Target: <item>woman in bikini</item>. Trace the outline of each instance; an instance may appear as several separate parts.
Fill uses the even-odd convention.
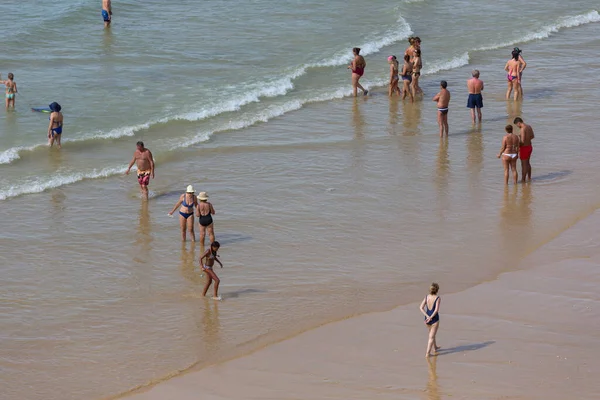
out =
[[[420,306],[420,310],[425,317],[425,323],[428,329],[428,342],[425,356],[429,357],[436,354],[440,347],[437,346],[436,340],[436,336],[439,326],[439,314],[441,299],[438,295],[439,287],[438,283],[431,283],[429,294],[425,297]]]
[[[413,96],[415,96],[420,93],[422,94],[423,92],[419,85],[419,80],[421,72],[422,66],[421,56],[421,52],[420,48],[417,48],[414,53],[414,56],[412,60],[413,66],[413,70],[412,74],[413,80],[412,82]]]
[[[399,64],[396,57],[392,55],[388,57],[388,62],[390,65],[390,73],[389,94],[390,98],[396,91],[400,96],[401,92],[398,85],[399,81]]]
[[[7,110],[11,105],[14,110],[15,106],[15,99],[17,91],[17,86],[15,81],[14,83],[14,77],[13,73],[8,73],[8,80],[2,81],[0,75],[0,84],[4,84],[6,89],[5,91],[6,103],[6,108]]]
[[[509,100],[511,92],[514,92],[514,98],[515,102],[519,97],[520,91],[520,75],[522,72],[522,64],[519,59],[520,55],[518,51],[513,50],[512,54],[512,58],[506,63],[505,67],[505,71],[507,71],[507,78],[508,86],[506,96],[506,100]]]
[[[59,111],[61,111],[61,107],[58,103],[54,102],[49,105],[50,110],[52,111],[49,117],[48,138],[48,143],[50,147],[56,142],[58,148],[61,149],[61,139],[63,127],[63,114]]]
[[[361,86],[359,82],[360,78],[363,76],[366,63],[363,56],[359,55],[361,49],[354,47],[353,50],[354,58],[352,62],[347,68],[352,70],[352,78],[353,96],[356,97],[357,95],[357,89],[360,88],[365,96],[369,92]]]
[[[497,157],[502,159],[502,163],[504,168],[504,174],[505,184],[508,185],[509,177],[509,170],[512,170],[514,182],[516,185],[518,180],[517,164],[520,142],[519,136],[513,134],[513,125],[506,125],[505,130],[507,134],[503,137],[501,150]]]
[[[206,192],[200,192],[198,196],[198,200],[200,200],[197,205],[197,212],[196,214],[199,219],[200,229],[200,243],[202,247],[204,245],[206,232],[209,234],[209,240],[211,244],[215,241],[214,226],[213,222],[212,215],[216,214],[214,208],[210,202],[208,202],[208,196]]]
[[[403,88],[402,101],[409,95],[412,103],[414,102],[414,98],[412,90],[410,85],[412,81],[412,72],[413,65],[409,55],[405,53],[404,60],[404,64],[402,70],[401,77],[403,81]]]
[[[168,215],[172,216],[175,211],[179,208],[179,220],[180,224],[182,241],[186,242],[186,234],[189,229],[193,242],[195,242],[194,221],[194,209],[198,204],[194,189],[192,185],[188,185],[185,193],[180,196],[179,200]]]
[[[202,270],[206,273],[207,277],[207,281],[204,287],[203,293],[203,297],[205,296],[214,280],[214,293],[213,300],[221,300],[221,297],[218,296],[218,291],[220,280],[214,271],[213,268],[215,261],[219,263],[222,269],[223,267],[222,262],[218,259],[218,255],[217,253],[220,247],[219,242],[214,241],[216,242],[212,242],[210,248],[201,255],[200,260],[200,265]]]

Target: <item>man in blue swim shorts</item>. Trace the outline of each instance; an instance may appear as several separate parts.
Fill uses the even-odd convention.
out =
[[[469,94],[467,104],[467,108],[471,109],[472,122],[475,123],[476,121],[475,108],[477,111],[477,116],[480,124],[482,120],[482,113],[481,108],[483,108],[483,98],[481,93],[484,88],[484,84],[482,80],[479,79],[480,74],[479,70],[472,70],[472,78],[467,81],[467,86]]]
[[[112,18],[111,0],[102,0],[102,15],[104,22],[104,24],[105,28],[109,26],[111,22]]]

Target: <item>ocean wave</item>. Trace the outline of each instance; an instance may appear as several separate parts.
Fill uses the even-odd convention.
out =
[[[19,184],[4,188],[0,192],[0,200],[5,200],[14,197],[27,194],[40,193],[46,190],[55,188],[75,183],[83,180],[90,179],[104,178],[115,175],[122,174],[127,170],[123,167],[113,167],[99,170],[95,170],[85,173],[73,173],[53,174],[49,179],[39,178],[24,178],[19,180]]]
[[[552,34],[557,32],[562,29],[575,27],[591,23],[600,22],[600,14],[595,9],[587,13],[574,16],[567,16],[559,18],[552,24],[542,27],[540,30],[526,34],[520,38],[505,42],[482,47],[476,49],[473,51],[481,51],[494,50],[510,46],[521,43],[548,38]]]

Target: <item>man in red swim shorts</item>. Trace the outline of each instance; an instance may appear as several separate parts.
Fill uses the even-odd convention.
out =
[[[522,173],[522,182],[525,182],[527,180],[531,181],[531,176],[532,170],[530,162],[530,158],[533,150],[532,144],[532,140],[535,138],[533,128],[529,125],[525,124],[522,118],[518,117],[513,120],[514,124],[518,126],[520,130],[520,139],[519,158],[521,159]]]
[[[137,163],[137,177],[142,193],[142,197],[147,200],[148,198],[148,187],[150,178],[154,179],[154,162],[152,154],[150,150],[144,147],[144,143],[138,140],[134,154],[125,174],[128,175],[133,164]]]

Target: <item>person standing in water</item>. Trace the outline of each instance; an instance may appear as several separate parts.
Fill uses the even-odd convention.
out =
[[[440,348],[436,342],[436,335],[439,328],[439,322],[440,318],[439,315],[441,299],[438,295],[439,287],[438,283],[432,283],[430,287],[429,293],[422,302],[420,306],[420,310],[425,317],[425,323],[428,329],[428,342],[425,357],[430,357],[431,355],[435,355]]]
[[[513,133],[513,125],[506,125],[505,129],[506,133],[502,141],[502,146],[497,158],[501,158],[504,169],[504,175],[505,185],[508,185],[510,172],[512,170],[514,182],[516,185],[518,180],[517,162],[519,151],[519,137]]]
[[[506,100],[509,100],[511,92],[513,92],[514,100],[518,100],[520,92],[520,78],[523,68],[522,64],[519,59],[519,52],[513,50],[512,54],[512,58],[506,63],[505,67],[505,71],[507,71],[507,78],[508,86],[506,96]]]
[[[413,77],[412,84],[413,94],[415,97],[420,93],[422,94],[423,92],[419,85],[419,81],[422,67],[421,52],[420,48],[417,48],[414,53],[413,62],[413,68],[412,73]]]
[[[154,171],[155,165],[151,151],[144,147],[144,143],[141,141],[136,142],[136,148],[132,159],[125,173],[127,175],[129,174],[130,170],[135,162],[137,165],[137,177],[141,190],[143,199],[148,200],[148,187],[150,178],[154,179],[155,175]]]
[[[433,101],[437,103],[437,111],[438,109],[437,118],[438,124],[440,128],[440,137],[443,137],[444,135],[448,136],[449,127],[448,124],[448,114],[450,97],[451,97],[449,90],[447,90],[447,83],[444,79],[440,83],[440,92],[434,96]]]
[[[396,56],[392,55],[388,57],[388,62],[390,65],[390,73],[389,94],[390,98],[396,91],[400,96],[401,92],[398,86],[399,80],[399,64],[397,60]]]
[[[359,54],[361,49],[356,47],[352,49],[354,55],[354,59],[348,67],[352,72],[352,76],[353,96],[356,97],[357,95],[357,89],[360,88],[365,96],[368,94],[368,90],[364,89],[359,82],[360,78],[363,76],[366,64],[364,57]]]
[[[52,111],[49,117],[48,136],[48,144],[51,148],[53,145],[55,141],[58,148],[61,149],[61,140],[63,125],[63,114],[59,111],[61,111],[61,107],[58,103],[54,102],[49,105],[50,110]]]
[[[168,215],[172,216],[175,211],[179,208],[179,220],[180,224],[182,241],[186,242],[186,233],[188,229],[194,242],[195,242],[194,221],[194,209],[198,203],[193,186],[192,185],[188,185],[185,193],[180,196],[179,200]]]
[[[214,271],[213,268],[215,261],[219,263],[222,269],[223,265],[219,259],[217,253],[220,247],[219,242],[214,241],[216,242],[212,242],[210,248],[203,253],[200,258],[200,265],[203,271],[207,276],[207,281],[204,287],[203,292],[203,297],[205,296],[214,280],[214,291],[213,300],[221,300],[221,296],[218,296],[218,291],[220,282],[219,278]]]
[[[404,63],[402,68],[401,77],[403,82],[402,99],[403,101],[407,96],[410,96],[411,102],[415,102],[414,101],[413,89],[411,88],[412,78],[412,72],[413,65],[410,60],[410,56],[407,54],[405,54],[404,59]]]
[[[109,27],[112,21],[112,7],[111,0],[102,0],[102,15],[104,23],[105,28]]]
[[[521,54],[522,50],[517,47],[516,46],[513,50],[513,51],[518,53],[518,57],[519,61],[521,64],[521,68],[519,76],[519,95],[522,100],[523,98],[522,76],[524,70],[527,66],[527,64]]]
[[[469,94],[467,106],[471,111],[472,122],[476,124],[476,116],[475,109],[477,112],[477,116],[480,123],[482,120],[482,113],[481,108],[483,108],[483,98],[481,92],[484,88],[484,84],[482,80],[479,79],[480,74],[479,70],[472,70],[472,78],[467,81],[467,87]]]
[[[197,199],[201,201],[197,205],[197,214],[196,214],[199,219],[200,231],[200,242],[203,247],[206,233],[208,232],[210,244],[215,241],[214,226],[213,222],[212,215],[216,214],[213,206],[208,200],[208,196],[206,192],[200,192]]]
[[[0,84],[5,84],[5,89],[6,107],[7,111],[11,105],[14,110],[15,106],[15,99],[17,92],[17,85],[14,79],[14,73],[8,73],[8,80],[1,80],[1,73],[0,76]]]
[[[514,119],[513,123],[519,127],[520,131],[519,137],[520,141],[519,156],[521,160],[522,172],[522,180],[523,184],[527,180],[531,180],[532,170],[530,162],[530,158],[533,150],[532,141],[535,137],[534,132],[531,126],[524,123],[522,118],[518,117]]]

